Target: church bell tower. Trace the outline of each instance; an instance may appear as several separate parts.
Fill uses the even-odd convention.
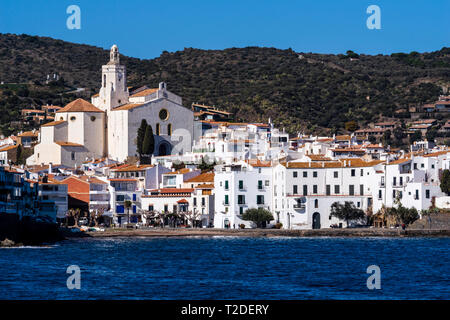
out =
[[[126,82],[126,67],[120,64],[120,54],[117,45],[112,45],[110,52],[110,60],[107,64],[102,66],[102,86],[99,93],[99,103],[98,107],[102,110],[106,111],[107,113],[118,106],[128,103],[129,94]]]

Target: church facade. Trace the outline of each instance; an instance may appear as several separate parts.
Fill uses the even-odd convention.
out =
[[[192,110],[183,107],[181,98],[167,90],[167,86],[164,82],[160,83],[158,88],[143,87],[131,92],[127,86],[126,67],[120,64],[120,57],[118,49],[115,44],[110,50],[110,61],[102,67],[102,84],[99,93],[91,98],[91,102],[80,99],[73,101],[56,113],[55,121],[41,126],[40,141],[35,147],[34,154],[27,161],[27,165],[40,164],[61,164],[71,166],[80,165],[88,159],[104,157],[119,161],[124,161],[131,157],[137,156],[136,146],[137,132],[143,118],[152,126],[155,139],[155,146],[154,155],[180,154],[191,151],[194,126],[194,118]]]

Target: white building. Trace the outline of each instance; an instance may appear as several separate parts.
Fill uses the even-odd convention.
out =
[[[238,228],[239,224],[244,224],[248,228],[253,226],[253,222],[241,220],[241,216],[247,209],[262,207],[272,212],[272,167],[270,162],[254,161],[249,160],[248,162],[243,161],[230,165],[220,165],[216,166],[214,179],[215,193],[215,207],[214,228]]]
[[[168,91],[165,83],[160,83],[158,89],[142,88],[130,93],[126,81],[126,69],[120,62],[117,46],[112,46],[110,54],[110,61],[102,67],[102,86],[98,95],[93,96],[90,103],[82,99],[77,99],[55,113],[55,121],[42,126],[39,143],[36,147],[34,155],[27,159],[27,165],[52,163],[73,166],[79,166],[89,158],[97,158],[106,157],[119,161],[124,161],[131,157],[137,156],[136,145],[137,131],[141,124],[142,119],[146,119],[147,123],[152,126],[155,137],[155,155],[177,154],[190,151],[192,146],[193,128],[193,112],[182,106],[182,98]]]

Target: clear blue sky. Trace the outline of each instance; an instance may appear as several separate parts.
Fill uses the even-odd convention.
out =
[[[0,0],[0,33],[28,34],[51,37],[68,41],[93,45],[108,48],[116,42],[122,54],[142,58],[155,58],[164,50],[172,52],[188,47],[207,49],[222,49],[231,47],[262,46],[292,49],[299,52],[344,53],[350,49],[358,53],[370,54],[417,51],[422,52],[438,50],[445,46],[450,46],[450,0],[369,0],[312,0],[308,1],[296,0],[226,0],[69,0]],[[369,30],[366,26],[367,15],[366,8],[373,3],[381,8],[381,30]],[[66,12],[67,7],[74,4],[81,8],[81,30],[68,30],[65,22],[69,16]]]

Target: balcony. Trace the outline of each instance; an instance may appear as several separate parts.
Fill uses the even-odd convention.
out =
[[[298,203],[293,205],[294,209],[305,209],[306,207],[307,206],[303,203]]]
[[[378,185],[380,188],[385,188],[385,183],[383,182],[379,182]]]
[[[227,206],[231,205],[228,203],[230,202],[223,201],[222,200],[222,205]]]

